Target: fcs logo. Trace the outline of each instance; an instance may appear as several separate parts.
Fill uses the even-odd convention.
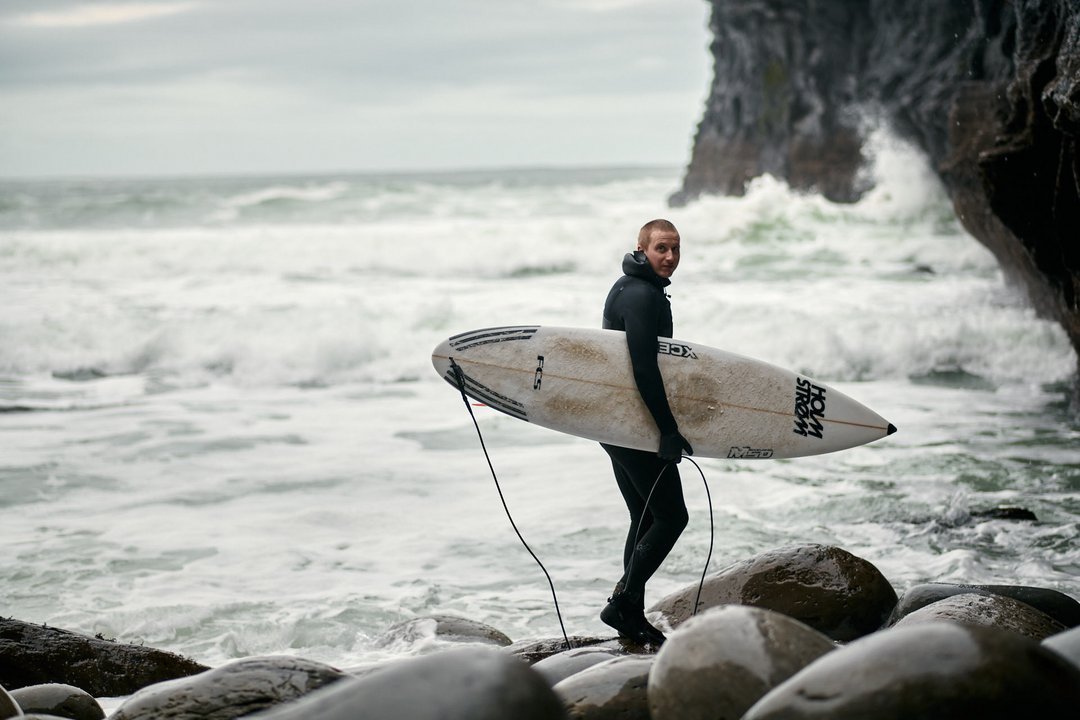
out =
[[[772,457],[774,452],[773,449],[764,449],[754,448],[747,446],[732,446],[729,450],[727,457],[739,459],[767,459]]]
[[[663,340],[658,342],[658,354],[664,354],[692,359],[698,359],[692,348],[686,345]]]
[[[535,371],[534,378],[533,389],[537,390],[541,389],[544,363],[544,356],[537,355],[537,362],[538,364]]]

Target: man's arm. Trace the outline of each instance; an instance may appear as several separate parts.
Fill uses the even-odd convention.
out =
[[[662,436],[677,432],[678,426],[669,406],[658,362],[658,323],[659,309],[654,293],[636,293],[633,299],[634,311],[626,313],[624,317],[625,333],[636,385]]]
[[[624,305],[623,323],[635,381],[640,394],[660,432],[661,438],[657,453],[663,460],[678,463],[684,450],[692,456],[693,450],[690,444],[681,434],[668,402],[658,362],[658,345],[660,306],[658,297],[654,292],[627,288],[624,299],[629,308]]]

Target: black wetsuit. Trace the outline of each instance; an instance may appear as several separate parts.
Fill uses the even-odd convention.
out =
[[[641,598],[647,581],[655,572],[671,550],[687,523],[688,517],[677,466],[660,458],[657,453],[602,444],[612,461],[615,477],[630,514],[630,526],[624,548],[622,584],[626,592]],[[678,427],[668,403],[657,359],[657,337],[672,337],[673,327],[670,303],[664,290],[670,281],[657,275],[641,251],[625,255],[623,262],[623,277],[616,281],[607,298],[604,309],[603,328],[625,331],[635,379],[640,393],[662,436],[677,432]],[[653,495],[648,500],[648,512],[643,512],[651,490]],[[663,477],[656,481],[663,469]]]

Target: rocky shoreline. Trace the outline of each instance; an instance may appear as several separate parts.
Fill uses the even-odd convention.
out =
[[[705,578],[695,615],[696,584],[665,597],[648,609],[651,617],[671,631],[663,647],[640,646],[611,637],[572,637],[569,650],[562,638],[517,641],[479,621],[448,616],[417,617],[389,628],[379,642],[388,644],[419,637],[435,637],[446,650],[350,670],[290,656],[244,658],[213,669],[175,654],[8,619],[0,621],[0,716],[102,720],[106,715],[94,697],[128,696],[109,716],[109,720],[231,720],[242,716],[263,720],[429,719],[673,718],[951,718],[978,715],[982,720],[1029,715],[1040,717],[1073,716],[1080,705],[1080,601],[1053,589],[1003,585],[919,584],[899,595],[874,565],[836,546],[801,545],[773,550],[732,565]]]
[[[766,173],[785,180],[795,189],[814,190],[838,202],[856,201],[869,187],[864,166],[868,124],[884,124],[923,151],[945,186],[963,226],[995,255],[1007,276],[1024,288],[1038,313],[1061,324],[1080,356],[1080,91],[1080,5],[1073,0],[958,0],[944,3],[931,0],[824,0],[710,0],[714,76],[682,188],[671,200],[678,206],[703,193],[742,194],[748,181]]]

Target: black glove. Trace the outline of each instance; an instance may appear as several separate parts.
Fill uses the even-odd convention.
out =
[[[665,461],[676,463],[680,462],[684,450],[687,455],[693,455],[692,445],[677,431],[662,435],[657,455]]]

